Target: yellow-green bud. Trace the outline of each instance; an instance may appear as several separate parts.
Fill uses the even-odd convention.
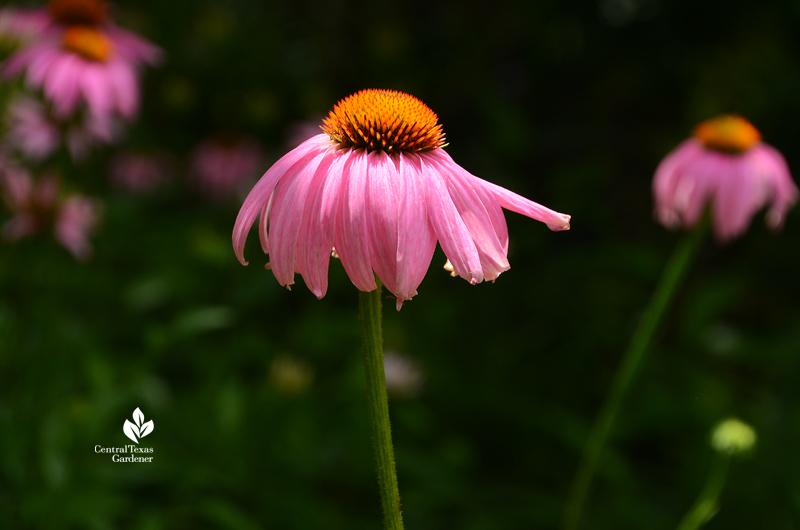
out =
[[[755,430],[747,424],[736,418],[729,418],[719,423],[714,429],[711,436],[711,444],[714,449],[719,452],[728,455],[734,455],[744,453],[750,451],[755,445],[757,438]]]

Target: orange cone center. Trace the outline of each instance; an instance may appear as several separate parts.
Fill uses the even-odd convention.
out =
[[[694,136],[702,142],[706,148],[728,153],[741,153],[750,149],[762,139],[758,130],[748,121],[738,116],[732,115],[724,115],[706,121],[697,126],[694,131]]]
[[[437,125],[438,118],[434,112],[418,99],[402,92],[387,90],[367,89],[352,95],[337,103],[327,118],[323,120],[322,130],[343,147],[362,148],[369,150],[382,150],[388,153],[429,151],[445,146],[445,140],[441,125]]]
[[[64,32],[63,41],[64,48],[77,54],[91,61],[102,62],[106,61],[113,49],[111,42],[101,33],[95,29],[83,26],[71,26]]]

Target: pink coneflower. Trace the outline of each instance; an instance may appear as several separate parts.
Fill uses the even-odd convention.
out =
[[[194,150],[191,156],[190,169],[190,174],[199,190],[207,196],[219,200],[241,192],[242,197],[260,171],[264,161],[264,154],[258,142],[251,138],[238,138],[214,137],[201,142]]]
[[[73,160],[79,160],[85,157],[95,144],[111,144],[119,138],[121,129],[119,121],[109,116],[99,117],[89,115],[80,120],[72,120],[67,124],[62,124],[50,114],[44,104],[29,97],[22,96],[12,101],[8,111],[7,130],[3,140],[6,145],[20,153],[29,160],[38,161],[48,158],[55,152],[63,140]]]
[[[294,283],[294,272],[299,271],[310,290],[320,299],[326,294],[329,260],[334,247],[348,275],[358,289],[369,292],[377,288],[374,273],[397,298],[397,308],[416,294],[434,253],[437,239],[458,275],[473,284],[494,279],[507,268],[508,234],[502,207],[544,222],[553,230],[568,230],[570,218],[476,177],[457,165],[444,150],[444,136],[435,114],[419,100],[402,92],[366,89],[339,102],[324,121],[323,133],[311,138],[277,161],[253,188],[239,212],[233,232],[233,247],[240,262],[246,264],[243,253],[248,231],[260,212],[259,233],[264,251],[270,254],[271,268],[280,284],[289,287]]]
[[[84,261],[91,257],[91,246],[88,238],[97,230],[102,214],[102,203],[98,200],[75,194],[68,196],[62,203],[58,201],[58,183],[52,176],[46,176],[36,181],[24,169],[0,160],[0,192],[13,217],[2,226],[2,237],[7,241],[13,242],[25,237],[45,231],[52,225],[55,239],[72,254],[76,260]]]
[[[760,134],[749,122],[739,116],[723,115],[700,124],[694,131],[694,137],[683,142],[661,162],[656,171],[653,186],[657,218],[667,227],[692,227],[699,221],[707,205],[711,205],[715,237],[722,242],[743,235],[757,211],[769,204],[766,222],[773,230],[781,226],[788,210],[798,199],[798,190],[791,178],[788,167],[782,155],[774,148],[762,142]]]
[[[90,113],[99,118],[116,115],[129,120],[137,114],[139,103],[139,67],[145,63],[154,64],[162,53],[157,47],[134,34],[121,29],[108,20],[106,3],[98,0],[52,0],[47,7],[50,23],[42,30],[39,36],[8,58],[3,69],[4,75],[9,78],[25,71],[27,84],[33,88],[41,87],[45,96],[52,104],[54,114],[59,118],[69,117],[85,102]]]

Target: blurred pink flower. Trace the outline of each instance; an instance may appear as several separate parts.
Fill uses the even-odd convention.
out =
[[[133,153],[121,153],[112,158],[109,165],[110,180],[113,186],[120,190],[132,193],[147,194],[154,192],[163,184],[171,172],[171,165],[168,159],[162,156]]]
[[[64,132],[64,141],[73,159],[79,160],[86,156],[91,148],[98,143],[110,144],[117,140],[120,135],[121,127],[116,119],[108,116],[100,118],[86,115],[83,120],[73,121],[66,125],[62,125],[48,113],[46,107],[40,102],[29,97],[21,96],[11,102],[8,113],[7,133],[3,139],[6,145],[20,152],[25,158],[35,161],[46,159],[54,153],[62,141],[62,128]]]
[[[401,92],[382,90],[364,90],[339,102],[323,123],[325,133],[312,137],[276,162],[253,188],[238,214],[232,236],[235,253],[241,263],[246,264],[243,253],[248,232],[260,212],[259,233],[264,252],[270,254],[272,271],[281,285],[290,287],[298,270],[312,292],[320,299],[326,294],[329,260],[334,247],[351,281],[362,291],[376,290],[375,274],[397,298],[397,308],[414,296],[428,268],[438,240],[458,275],[474,284],[495,278],[510,267],[507,260],[508,234],[502,207],[544,222],[553,230],[568,230],[570,218],[474,176],[456,164],[442,148],[445,140],[435,114],[419,100]]]
[[[12,45],[20,45],[37,36],[49,25],[49,18],[45,11],[40,9],[12,8],[6,7],[0,9],[0,39],[7,41],[12,41]]]
[[[797,200],[798,192],[783,156],[774,148],[762,142],[760,134],[749,122],[738,116],[724,115],[702,123],[695,129],[694,137],[683,142],[661,162],[656,171],[653,182],[656,216],[664,226],[690,228],[699,221],[707,205],[711,206],[714,231],[717,240],[726,241],[744,234],[757,210],[769,205],[766,222],[773,230],[781,226],[788,210]]]
[[[96,232],[102,218],[103,207],[102,202],[98,199],[76,194],[66,198],[58,209],[54,224],[54,235],[56,240],[71,253],[77,261],[87,261],[92,255],[93,250],[88,238]]]
[[[40,31],[38,36],[8,58],[3,67],[4,76],[8,78],[25,72],[27,84],[33,88],[41,87],[46,98],[52,103],[54,115],[59,118],[70,117],[84,102],[93,116],[102,120],[115,115],[129,120],[137,114],[139,103],[139,69],[144,63],[155,64],[162,54],[159,48],[138,36],[114,25],[106,15],[106,3],[95,0],[52,0],[40,14],[49,16],[49,23]]]
[[[2,237],[8,241],[14,241],[41,231],[50,221],[57,203],[58,191],[58,185],[55,179],[51,177],[44,177],[36,183],[33,178],[24,168],[11,163],[6,160],[0,160],[0,189],[3,199],[12,215],[11,219],[2,226]]]
[[[98,200],[75,194],[68,196],[62,203],[58,202],[58,183],[53,177],[47,176],[35,181],[27,171],[2,159],[0,163],[0,192],[13,217],[2,226],[2,239],[13,242],[27,236],[42,232],[52,225],[56,240],[71,253],[76,260],[85,261],[91,256],[91,247],[88,239],[98,227],[102,212],[102,203]]]
[[[245,192],[258,173],[264,161],[264,154],[258,142],[251,138],[232,139],[219,137],[206,139],[196,147],[191,155],[190,168],[190,174],[196,186],[206,195],[212,198],[220,200],[232,195]]]

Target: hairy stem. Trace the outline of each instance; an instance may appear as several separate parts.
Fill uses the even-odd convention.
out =
[[[373,448],[375,455],[382,507],[384,516],[384,525],[387,530],[402,530],[403,526],[392,441],[385,379],[381,319],[381,283],[376,277],[377,289],[371,292],[359,292],[359,314],[368,404]]]

